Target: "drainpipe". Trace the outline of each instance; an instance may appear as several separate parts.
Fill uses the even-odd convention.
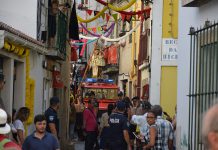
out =
[[[4,30],[0,30],[0,48],[1,50],[4,46]]]

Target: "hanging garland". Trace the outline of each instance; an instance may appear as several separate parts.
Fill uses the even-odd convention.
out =
[[[125,35],[119,38],[113,39],[108,38],[102,35],[100,38],[104,39],[106,41],[113,42],[117,42],[121,40],[126,38],[127,37],[131,34],[133,33],[131,32],[134,32],[141,24],[142,23],[138,23],[134,28]]]
[[[127,9],[133,5],[136,1],[137,0],[131,0],[128,4],[120,8],[118,7],[112,6],[114,5],[109,4],[102,9],[97,15],[92,18],[85,20],[81,18],[81,17],[77,15],[77,19],[81,22],[88,23],[94,20],[103,15],[104,12],[109,8],[115,11],[122,11]]]
[[[85,43],[83,42],[75,43],[71,43],[72,45],[81,46],[85,44],[89,44],[97,40],[98,39],[93,39],[95,40],[87,40],[89,41]]]
[[[85,20],[81,18],[81,17],[77,15],[77,18],[80,22],[87,23],[91,22],[95,20],[103,14],[108,8],[106,7],[104,7],[97,15],[89,19]]]
[[[150,12],[151,8],[147,8],[145,9],[140,11],[134,12],[128,12],[124,11],[120,10],[122,11],[116,11],[119,12],[126,15],[139,15],[145,13],[145,12],[150,14]],[[108,3],[102,0],[95,0],[105,6],[109,6],[109,8],[111,4]],[[115,11],[117,10],[112,9]]]
[[[140,11],[134,12],[133,12],[119,11],[119,13],[127,15],[138,15],[146,13],[149,14],[150,17],[150,14],[151,8],[147,8],[145,9]]]
[[[85,36],[81,34],[80,33],[79,37],[82,38],[90,40],[97,40],[99,38],[97,37],[91,37]]]
[[[121,40],[124,39],[134,32],[140,25],[142,23],[138,23],[134,28],[125,35],[121,37],[115,39],[111,39],[106,37],[102,35],[100,38],[106,40],[104,41],[117,42]],[[85,36],[81,34],[78,36],[81,38],[92,40],[95,40],[99,38],[97,37],[91,37]]]
[[[133,5],[136,1],[137,0],[131,0],[128,4],[120,8],[118,7],[113,6],[113,5],[108,3],[107,6],[111,9],[115,11],[122,11],[127,9]]]
[[[83,29],[91,35],[96,37],[100,37],[101,35],[102,34],[97,34],[90,32],[82,23],[80,24],[83,28]],[[108,29],[107,35],[106,33],[105,36],[108,37],[112,32],[114,28],[115,24],[114,22]]]

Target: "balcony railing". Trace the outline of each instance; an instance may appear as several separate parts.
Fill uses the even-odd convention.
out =
[[[54,17],[53,20],[56,23],[49,23],[48,28],[48,36],[49,41],[48,43],[48,47],[50,50],[48,56],[55,57],[56,59],[60,59],[65,60],[66,56],[66,49],[67,31],[67,17],[63,12],[59,11],[57,15],[55,17],[53,16],[48,16],[50,17]],[[53,38],[52,34],[56,34],[55,35]],[[53,32],[55,33],[50,33]]]

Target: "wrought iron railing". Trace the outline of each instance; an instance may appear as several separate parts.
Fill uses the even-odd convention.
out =
[[[201,133],[203,115],[208,109],[218,101],[217,97],[218,95],[218,41],[217,43],[218,35],[218,23],[213,23],[206,21],[204,27],[200,28],[195,31],[195,28],[191,27],[190,30],[190,36],[191,40],[190,42],[191,46],[190,53],[190,73],[189,98],[189,150],[204,150],[205,148],[203,144]]]
[[[66,49],[67,33],[67,16],[63,13],[60,11],[59,10],[58,17],[57,28],[57,32],[56,47],[63,56],[64,54],[64,59],[66,56]]]
[[[56,50],[58,55],[59,56],[63,59],[67,58],[66,57],[66,49],[67,31],[67,17],[63,12],[59,11],[57,15],[53,16],[52,15],[48,15],[48,19],[51,23],[48,24],[48,48],[52,50]],[[52,18],[49,18],[50,17]]]

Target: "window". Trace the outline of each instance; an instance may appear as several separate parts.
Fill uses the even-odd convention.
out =
[[[130,34],[129,37],[129,43],[132,43],[132,34]],[[129,31],[132,30],[132,20],[129,25]]]

